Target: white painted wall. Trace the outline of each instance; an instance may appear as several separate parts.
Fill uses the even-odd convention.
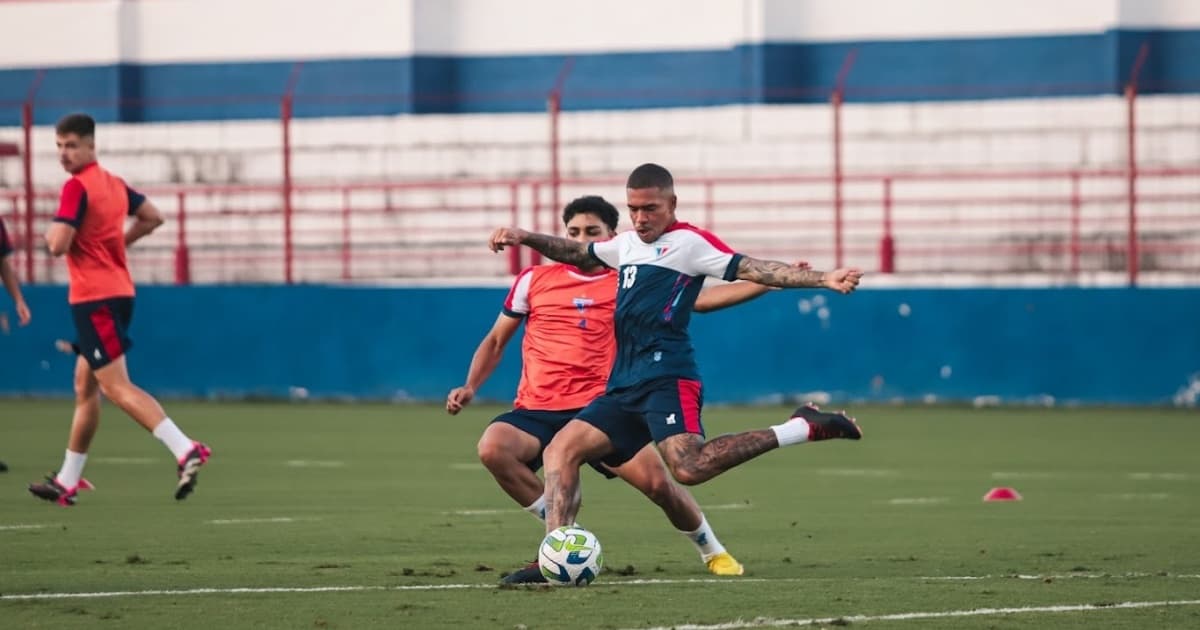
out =
[[[868,40],[1100,32],[1117,26],[1184,28],[1200,27],[1200,3],[1193,0],[974,0],[722,0],[569,0],[311,0],[33,0],[0,3],[0,68],[111,64],[119,61],[149,63],[407,56],[414,53],[475,55],[727,48],[742,42]]]

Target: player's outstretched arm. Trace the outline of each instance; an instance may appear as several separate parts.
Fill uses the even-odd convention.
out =
[[[810,269],[802,269],[778,261],[762,260],[746,256],[739,261],[737,272],[737,278],[775,287],[786,288],[826,288],[845,294],[855,290],[863,274],[860,270],[852,268],[842,268],[827,272]]]
[[[6,289],[14,301],[19,323],[22,326],[27,325],[31,319],[31,313],[25,301],[22,293],[17,275],[11,264],[9,256],[0,256],[0,276]]]
[[[705,289],[698,295],[693,311],[701,313],[707,313],[737,305],[754,299],[776,288],[752,282],[741,281]],[[799,261],[794,266],[800,269],[811,269],[810,265],[804,261]]]
[[[525,245],[534,249],[551,259],[560,262],[580,266],[595,264],[596,260],[589,252],[586,244],[564,238],[543,234],[530,232],[517,228],[500,228],[493,232],[489,245],[493,252],[502,251],[506,246],[519,245]]]
[[[489,378],[501,360],[504,349],[519,327],[521,320],[502,313],[498,317],[492,328],[483,339],[472,357],[465,384],[450,391],[447,397],[446,412],[455,415],[472,401],[477,389]]]
[[[140,204],[134,213],[135,221],[125,232],[125,245],[128,247],[138,240],[152,232],[164,223],[162,215],[155,205],[147,199]]]

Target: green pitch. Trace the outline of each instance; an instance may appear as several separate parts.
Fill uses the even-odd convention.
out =
[[[1193,410],[856,408],[866,440],[808,445],[774,452],[693,490],[721,539],[749,571],[745,578],[711,579],[690,545],[651,504],[630,488],[585,469],[582,523],[597,534],[604,547],[606,572],[588,589],[497,589],[499,575],[531,559],[542,536],[539,525],[499,491],[474,456],[476,437],[498,408],[472,408],[457,418],[425,406],[174,403],[167,408],[185,430],[209,443],[216,452],[191,499],[173,501],[174,466],[164,448],[109,405],[85,475],[99,488],[68,510],[31,498],[24,486],[60,463],[70,416],[70,402],[0,401],[0,456],[12,469],[0,476],[0,619],[5,628],[634,628],[743,621],[827,619],[875,628],[1054,628],[1200,627],[1200,415]],[[789,409],[710,409],[704,420],[711,435],[765,425],[783,418]],[[982,503],[981,496],[993,486],[1013,486],[1025,497],[1018,503]],[[1038,609],[1056,605],[1085,607],[1067,612],[1033,611],[946,616],[979,609]],[[918,612],[915,622],[886,616]]]

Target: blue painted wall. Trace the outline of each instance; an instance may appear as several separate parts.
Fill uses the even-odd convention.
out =
[[[1057,289],[865,290],[851,296],[795,291],[774,292],[750,304],[692,319],[709,402],[748,402],[828,390],[839,399],[919,399],[930,393],[946,400],[992,395],[1015,401],[1050,394],[1060,402],[1166,403],[1200,368],[1200,289]],[[388,289],[326,287],[236,286],[141,289],[136,308],[130,364],[135,380],[156,394],[199,396],[287,395],[291,387],[306,387],[313,396],[438,399],[463,380],[470,355],[500,309],[504,289]],[[53,340],[73,334],[62,287],[29,287],[27,292],[36,320],[0,338],[0,394],[69,395],[73,359],[53,351]],[[489,399],[510,400],[519,374],[518,346],[514,346],[481,395]]]
[[[1076,35],[820,43],[776,42],[697,51],[579,54],[565,85],[563,107],[568,110],[616,109],[733,104],[827,102],[843,59],[852,48],[859,52],[847,84],[847,100],[860,102],[946,100],[1120,94],[1141,43],[1148,42],[1151,50],[1140,84],[1149,93],[1200,92],[1200,30],[1122,30]],[[566,55],[518,55],[510,56],[422,56],[376,59],[307,60],[296,84],[296,117],[384,115],[406,113],[480,113],[544,111],[546,96],[564,63]],[[87,109],[100,121],[147,122],[276,118],[294,63],[289,61],[171,64],[129,64],[49,69],[38,93],[35,118],[39,124],[51,124],[68,111]],[[35,70],[0,70],[0,126],[20,125],[20,107],[34,79]]]

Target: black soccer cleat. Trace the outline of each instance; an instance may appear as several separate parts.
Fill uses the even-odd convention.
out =
[[[844,411],[835,413],[822,412],[814,403],[809,403],[804,406],[797,408],[791,415],[791,419],[801,418],[809,424],[809,432],[808,441],[819,441],[833,439],[841,439],[860,440],[864,434],[854,418],[846,416]]]
[[[540,565],[536,562],[532,562],[524,567],[504,576],[501,580],[501,585],[544,584],[548,582],[546,578],[541,572]]]
[[[55,503],[64,507],[75,506],[77,493],[80,490],[94,490],[94,486],[87,480],[81,478],[77,486],[69,489],[61,485],[56,478],[56,473],[51,473],[46,476],[44,483],[31,483],[28,487],[29,492],[36,497]]]
[[[211,449],[202,443],[194,442],[193,449],[178,463],[178,482],[175,496],[175,500],[182,500],[192,493],[197,483],[199,470],[207,461],[211,454]]]

